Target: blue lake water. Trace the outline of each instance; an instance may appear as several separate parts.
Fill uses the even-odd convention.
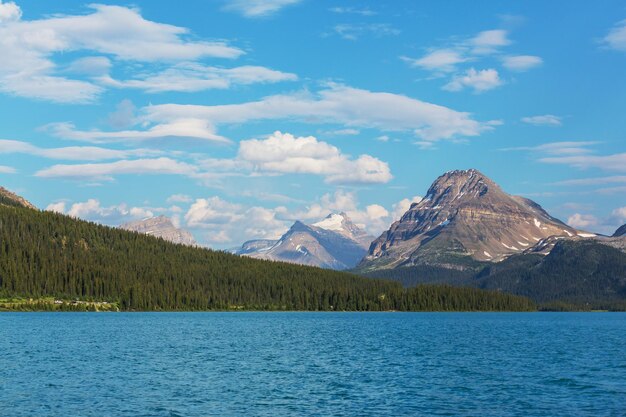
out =
[[[0,416],[34,416],[441,416],[626,416],[626,314],[605,313],[259,313],[0,313]]]

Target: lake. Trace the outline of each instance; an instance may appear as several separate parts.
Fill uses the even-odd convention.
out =
[[[620,313],[0,313],[0,415],[9,417],[38,416],[463,416],[626,416],[626,314]]]

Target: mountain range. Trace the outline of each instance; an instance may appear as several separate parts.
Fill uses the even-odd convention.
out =
[[[236,254],[261,259],[279,261],[339,270],[347,269],[355,267],[367,252],[370,242],[374,239],[361,228],[354,224],[348,216],[343,213],[330,213],[326,218],[316,223],[308,225],[297,220],[288,231],[277,240],[254,240],[246,242],[241,247],[231,251]]]

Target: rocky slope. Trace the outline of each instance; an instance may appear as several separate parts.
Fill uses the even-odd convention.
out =
[[[27,207],[26,208],[36,209],[36,207],[28,201],[22,197],[15,194],[5,188],[0,186],[0,204]]]
[[[255,258],[273,260],[340,270],[354,267],[365,255],[372,239],[365,231],[354,224],[345,213],[333,213],[320,222],[309,225],[296,221],[288,231],[278,240],[255,240],[244,243],[242,247],[234,251],[235,253]]]
[[[550,215],[537,204],[529,199],[507,194],[494,182],[476,169],[450,171],[439,177],[430,187],[425,198],[421,202],[413,204],[409,210],[371,245],[367,255],[358,268],[363,271],[417,265],[435,265],[447,268],[462,269],[473,262],[499,262],[514,254],[522,253],[537,245],[544,245],[547,239],[595,236],[572,228]]]
[[[120,228],[125,230],[132,231],[153,236],[158,237],[173,243],[194,246],[196,243],[191,233],[183,229],[176,228],[170,219],[165,216],[158,216],[152,218],[131,222],[121,225]]]
[[[613,235],[613,237],[626,237],[626,224],[624,224],[616,230],[616,231]]]

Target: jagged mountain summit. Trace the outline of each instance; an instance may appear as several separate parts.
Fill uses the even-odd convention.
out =
[[[613,237],[626,237],[626,224],[624,224],[616,230],[616,231],[613,235]]]
[[[126,223],[120,226],[121,229],[127,230],[158,237],[173,243],[193,246],[198,245],[189,231],[175,227],[171,220],[167,216],[159,216],[137,221]]]
[[[38,209],[34,205],[22,197],[10,191],[5,188],[0,186],[0,204],[10,205],[15,206],[20,206],[32,209]]]
[[[353,223],[345,213],[332,213],[320,222],[309,225],[296,221],[288,231],[279,240],[256,240],[245,242],[242,247],[232,252],[239,254],[261,259],[273,260],[340,270],[355,267],[365,254],[373,237],[368,235],[365,231]]]
[[[432,265],[461,270],[468,261],[483,261],[496,262],[504,260],[511,255],[524,252],[552,237],[590,237],[595,235],[581,232],[552,217],[536,203],[528,199],[507,194],[493,181],[476,169],[450,171],[442,175],[432,184],[423,200],[412,205],[409,210],[370,246],[368,254],[358,268],[364,270],[371,270],[416,265]]]

